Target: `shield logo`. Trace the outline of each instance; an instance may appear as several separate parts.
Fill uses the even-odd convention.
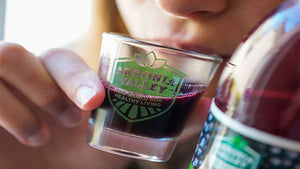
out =
[[[158,59],[153,51],[152,51],[144,55],[135,53],[135,57],[121,58],[115,59],[108,88],[108,98],[115,111],[122,117],[129,122],[133,123],[151,119],[159,116],[165,113],[171,108],[175,101],[185,77],[185,74],[172,67],[167,65],[167,60],[163,59]]]

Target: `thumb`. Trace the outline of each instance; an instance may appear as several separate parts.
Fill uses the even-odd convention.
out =
[[[95,108],[99,106],[103,102],[105,95],[105,91],[103,86],[97,74],[93,70],[89,68],[86,64],[79,56],[72,52],[67,50],[61,49],[51,49],[39,57],[46,68],[56,82],[60,87],[73,102],[80,108],[84,110],[90,110]]]

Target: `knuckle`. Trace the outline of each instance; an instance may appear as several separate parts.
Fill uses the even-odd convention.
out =
[[[53,106],[53,103],[57,100],[58,100],[61,95],[61,94],[57,89],[53,88],[47,88],[45,91],[41,92],[40,92],[38,100],[39,100],[39,104],[43,107],[48,107]]]
[[[0,71],[12,65],[16,64],[16,63],[20,57],[21,56],[22,56],[27,53],[26,49],[19,45],[14,43],[6,42],[1,42],[0,45]]]
[[[68,52],[66,51],[71,52],[65,49],[59,48],[52,48],[48,50],[39,56],[40,59],[44,61],[45,60],[47,60],[52,58],[56,56],[58,54],[64,53]]]
[[[16,127],[17,132],[23,135],[24,137],[33,135],[34,134],[39,130],[40,130],[41,127],[37,120],[33,118],[28,118],[30,119],[26,119],[22,124],[21,122],[17,128]]]
[[[39,96],[38,101],[39,99],[38,105],[46,112],[55,116],[59,115],[60,113],[66,109],[67,109],[67,105],[65,103],[65,96],[60,90],[53,88],[51,89],[47,89],[47,91],[45,92],[43,92],[43,94]]]

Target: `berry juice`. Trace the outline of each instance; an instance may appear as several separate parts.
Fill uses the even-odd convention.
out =
[[[253,87],[246,89],[243,98],[240,102],[240,106],[235,109],[236,113],[232,114],[232,118],[238,120],[244,124],[269,133],[275,135],[289,139],[300,141],[300,131],[299,133],[300,125],[300,70],[299,66],[300,60],[300,31],[299,34],[289,41],[294,43],[285,45],[282,47],[289,50],[287,51],[283,50],[279,52],[270,60],[271,65],[264,68],[261,73],[261,76],[256,79],[253,83]],[[231,93],[225,93],[225,90],[220,89],[215,100],[217,106],[224,112],[228,111],[228,106]],[[225,83],[220,87],[223,88],[227,85],[232,87],[233,79],[227,79]]]
[[[196,148],[194,156],[190,165],[190,169],[207,169],[230,168],[276,169],[296,169],[300,168],[300,104],[300,71],[299,67],[300,39],[298,34],[293,45],[284,47],[289,51],[278,52],[275,58],[270,60],[274,67],[270,66],[265,67],[261,72],[260,76],[252,83],[252,87],[246,89],[243,95],[237,95],[235,87],[238,78],[228,75],[228,78],[222,80],[215,98],[211,106],[210,112]],[[238,102],[232,98],[239,98]]]
[[[148,137],[151,138],[171,138],[178,137],[184,126],[186,120],[190,113],[193,106],[197,103],[199,99],[203,94],[207,86],[196,85],[184,83],[181,88],[178,95],[174,100],[174,97],[166,98],[168,97],[162,97],[145,95],[133,93],[119,89],[114,87],[110,87],[108,92],[108,87],[109,83],[105,82],[104,84],[106,91],[106,96],[103,104],[92,112],[91,119],[95,119],[96,114],[99,109],[106,111],[108,113],[113,113],[113,116],[111,118],[107,119],[105,123],[111,123],[110,125],[112,130],[123,132],[130,134]],[[118,105],[121,110],[125,106],[125,110],[122,113],[128,117],[135,118],[145,117],[150,116],[149,120],[145,120],[136,122],[129,122],[117,113],[115,109],[112,107],[110,102],[115,102],[115,105]],[[119,99],[109,100],[109,95],[112,97],[117,95]],[[167,111],[159,115],[159,110],[164,110],[167,109]],[[171,107],[168,106],[174,101]]]
[[[300,21],[296,19],[300,9],[300,0],[292,0],[285,3],[252,34],[246,42],[242,44],[225,69],[220,79],[216,95],[211,105],[210,111],[199,140],[190,167],[190,169],[291,169],[300,169],[300,69],[299,65],[300,61]]]
[[[89,121],[86,140],[89,145],[95,148],[109,152],[129,157],[151,161],[162,162],[169,159],[178,142],[180,134],[194,106],[202,95],[210,82],[222,60],[222,59],[214,55],[210,56],[168,47],[141,41],[126,37],[109,33],[104,33],[102,42],[98,75],[104,85],[106,92],[106,96],[102,105],[92,111]]]

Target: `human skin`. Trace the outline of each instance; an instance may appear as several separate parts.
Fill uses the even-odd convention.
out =
[[[249,31],[263,18],[284,0],[253,0],[249,1],[231,0],[211,0],[207,1],[203,0],[126,0],[128,1],[116,0],[117,3],[120,9],[121,14],[130,33],[135,36],[147,39],[157,40],[161,41],[170,46],[200,52],[210,51],[221,56],[230,56],[238,45]],[[135,15],[132,15],[132,11],[134,11]]]
[[[236,48],[252,29],[256,27],[258,23],[280,4],[284,0],[253,0],[249,1],[233,0],[211,0],[207,1],[203,0],[127,0],[126,2],[122,0],[116,0],[120,12],[128,30],[132,36],[150,40],[159,41],[168,46],[208,54],[216,54],[222,57],[226,61],[233,53]],[[223,66],[222,64],[220,69],[208,88],[205,94],[201,99],[197,107],[190,118],[181,138],[184,139],[202,130],[203,124],[208,112],[211,99],[214,96],[218,78]],[[134,10],[134,15],[131,14]]]
[[[51,168],[94,169],[98,168],[105,169],[115,169],[122,168],[129,163],[130,159],[106,153],[88,147],[85,143],[85,134],[90,110],[99,106],[104,98],[104,90],[96,74],[80,59],[78,55],[67,50],[59,49],[52,49],[37,57],[19,45],[1,41],[0,46],[0,151],[0,168],[11,169],[15,168],[30,169]],[[227,57],[231,55],[239,43],[244,37],[256,24],[260,20],[279,4],[283,0],[253,0],[249,1],[235,0],[212,0],[208,1],[200,0],[117,0],[120,11],[130,33],[134,36],[147,39],[157,40],[167,45],[183,49],[207,53],[214,53]],[[190,121],[182,137],[186,138],[202,128],[198,120]],[[199,104],[204,111],[199,110],[193,115],[195,119],[207,112],[208,101],[203,98]]]

